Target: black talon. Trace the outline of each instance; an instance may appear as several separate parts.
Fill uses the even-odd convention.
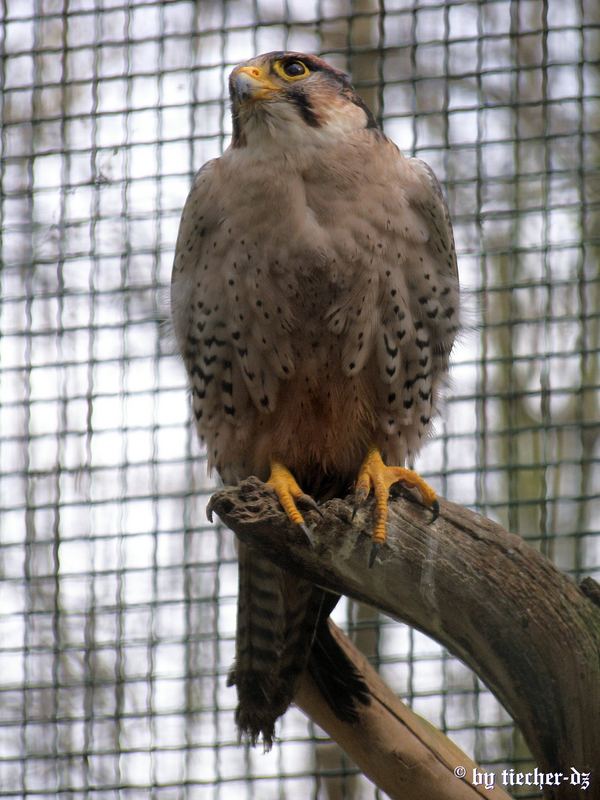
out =
[[[364,500],[360,500],[358,501],[355,499],[352,512],[351,521],[353,523],[357,513],[358,512],[365,501]]]
[[[369,568],[372,568],[375,562],[377,556],[382,546],[381,542],[373,542],[372,545],[369,557]]]
[[[297,498],[297,502],[306,506],[310,509],[316,512],[324,519],[324,514],[314,498],[307,494],[302,494]]]
[[[429,524],[433,523],[438,517],[440,512],[440,508],[439,503],[437,499],[435,499],[431,505],[432,517]]]
[[[356,515],[360,507],[365,504],[365,503],[368,498],[369,494],[363,491],[359,493],[355,493],[354,497],[354,501],[352,514],[351,521],[354,521]]]
[[[305,535],[311,548],[314,548],[314,541],[312,537],[312,533],[308,526],[304,523],[299,523],[299,526]]]

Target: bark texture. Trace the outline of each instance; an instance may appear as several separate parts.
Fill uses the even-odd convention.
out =
[[[322,517],[314,512],[306,514],[313,528],[311,546],[303,533],[288,521],[270,490],[253,477],[236,487],[228,487],[214,495],[209,506],[240,539],[257,548],[281,566],[325,588],[355,598],[427,633],[470,666],[493,692],[519,726],[541,771],[570,773],[571,768],[593,773],[587,791],[566,781],[546,791],[547,798],[600,800],[600,611],[597,584],[588,578],[580,588],[523,540],[492,521],[456,504],[440,499],[440,517],[431,524],[430,514],[410,498],[396,498],[390,503],[389,534],[373,568],[368,567],[371,544],[372,506],[368,504],[353,518],[350,500],[332,500],[321,507]]]

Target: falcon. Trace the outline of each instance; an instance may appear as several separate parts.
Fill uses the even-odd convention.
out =
[[[232,140],[224,155],[205,164],[196,176],[182,214],[172,276],[172,315],[177,339],[189,376],[196,427],[207,448],[208,462],[228,485],[254,474],[271,486],[290,520],[308,532],[302,511],[354,489],[357,505],[374,495],[371,565],[385,540],[389,489],[398,482],[419,492],[424,503],[437,513],[436,492],[404,464],[416,454],[428,434],[458,327],[459,289],[452,227],[439,183],[427,163],[404,155],[383,133],[345,74],[317,57],[294,52],[270,52],[238,65],[231,74]],[[239,589],[235,664],[229,678],[238,691],[236,719],[240,732],[255,743],[261,736],[267,748],[273,741],[275,722],[292,702],[299,677],[308,666],[324,696],[340,718],[355,721],[360,703],[369,702],[367,689],[331,635],[327,618],[338,598],[278,568],[256,550],[239,543]]]

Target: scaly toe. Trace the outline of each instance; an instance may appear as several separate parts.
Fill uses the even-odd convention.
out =
[[[290,521],[299,525],[304,523],[304,518],[297,508],[295,500],[304,494],[291,473],[281,462],[274,460],[271,463],[271,472],[267,482],[275,491],[281,505]]]
[[[439,502],[436,498],[430,505],[430,509],[432,513],[432,516],[429,522],[429,524],[433,523],[438,517],[440,512],[440,507]]]

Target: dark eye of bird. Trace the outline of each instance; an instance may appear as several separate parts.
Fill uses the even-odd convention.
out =
[[[290,77],[297,77],[303,75],[307,72],[307,68],[302,62],[298,61],[293,61],[288,63],[283,66],[283,70],[286,75]]]

